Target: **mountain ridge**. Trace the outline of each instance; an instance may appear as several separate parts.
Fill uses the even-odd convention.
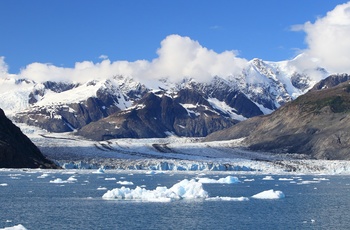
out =
[[[250,150],[267,151],[278,153],[294,153],[305,154],[317,159],[350,159],[350,134],[349,130],[350,118],[350,81],[346,81],[349,75],[333,75],[323,81],[319,90],[317,85],[307,93],[288,103],[269,115],[257,117],[242,122],[228,129],[211,134],[205,140],[209,141],[242,138],[245,137],[244,143]],[[325,86],[324,82],[329,82],[329,87]],[[337,81],[339,84],[332,84]]]
[[[4,99],[0,104],[4,109],[8,111],[14,121],[39,127],[52,132],[70,132],[83,129],[84,127],[112,116],[122,118],[124,111],[139,109],[147,96],[151,93],[160,97],[165,95],[184,110],[186,110],[189,117],[195,114],[199,114],[202,127],[197,128],[193,125],[178,124],[186,128],[185,132],[174,132],[174,126],[169,119],[170,124],[162,124],[168,129],[161,129],[164,133],[188,136],[206,135],[210,133],[227,127],[229,123],[234,124],[240,121],[259,115],[270,113],[282,105],[304,93],[318,81],[326,76],[326,72],[322,69],[316,69],[317,76],[310,75],[308,69],[298,72],[293,63],[295,60],[279,62],[267,62],[260,59],[253,59],[247,63],[241,74],[223,77],[215,76],[208,82],[202,82],[186,77],[177,82],[172,82],[166,78],[155,80],[151,83],[147,80],[141,81],[128,76],[116,76],[106,79],[97,79],[79,83],[65,82],[54,82],[50,81],[39,83],[28,80],[18,80],[14,83],[12,79],[0,81],[0,94]],[[206,120],[206,116],[214,112],[220,116],[214,119],[220,119],[217,124],[223,124],[218,126],[211,126]]]

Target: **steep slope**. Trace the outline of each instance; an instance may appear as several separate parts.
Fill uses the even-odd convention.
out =
[[[106,118],[85,126],[77,132],[77,134],[95,140],[105,140],[115,138],[141,138],[164,137],[171,135],[199,137],[197,136],[205,136],[209,133],[229,127],[239,122],[228,117],[221,116],[202,96],[193,91],[188,90],[184,90],[179,93],[179,97],[174,99],[166,95],[157,95],[153,93],[149,93],[145,97],[138,101],[135,106],[126,110],[114,114]],[[192,101],[192,104],[180,104],[189,94]]]
[[[0,168],[57,168],[57,166],[43,156],[38,148],[21,132],[19,128],[14,125],[5,115],[2,109],[0,109]]]
[[[255,150],[270,151],[278,153],[297,153],[306,154],[318,159],[350,159],[350,80],[330,88],[325,88],[321,90],[313,90],[301,96],[277,110],[272,114],[258,117],[244,121],[233,127],[210,135],[205,139],[209,141],[246,137],[244,142],[250,149]],[[331,76],[327,81],[333,81],[335,76]]]

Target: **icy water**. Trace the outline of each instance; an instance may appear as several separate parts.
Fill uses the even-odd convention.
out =
[[[0,228],[15,226],[20,224],[29,229],[350,229],[350,220],[348,215],[350,208],[350,176],[313,176],[271,175],[271,179],[263,175],[207,174],[166,173],[152,175],[140,173],[113,173],[95,174],[90,171],[78,171],[74,174],[67,174],[67,171],[49,171],[46,175],[37,171],[0,171]],[[169,187],[186,178],[191,179],[199,177],[204,177],[216,179],[225,177],[228,175],[237,176],[242,183],[228,184],[203,184],[203,188],[208,192],[210,197],[248,197],[247,201],[218,201],[198,199],[192,200],[178,200],[170,202],[152,202],[105,200],[101,198],[107,189],[119,188],[123,185],[116,183],[122,181],[133,182],[133,185],[124,185],[133,189],[137,186],[141,186],[149,190],[153,190],[158,186],[165,186]],[[285,194],[285,198],[272,200],[252,199],[253,195],[269,189],[280,190]],[[69,183],[52,183],[54,182],[71,182]],[[66,180],[71,177],[70,181]]]

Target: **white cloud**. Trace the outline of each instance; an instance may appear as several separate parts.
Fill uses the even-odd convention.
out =
[[[2,56],[0,56],[0,78],[4,78],[8,76],[8,65],[5,63],[4,59],[6,58]]]
[[[99,56],[99,59],[108,59],[108,56],[103,54]]]
[[[177,35],[169,35],[161,42],[161,46],[157,51],[158,57],[151,61],[139,60],[134,62],[122,61],[111,62],[109,59],[105,59],[98,63],[94,63],[89,61],[77,62],[73,68],[58,67],[51,64],[39,63],[32,63],[22,69],[18,76],[19,77],[32,79],[39,82],[49,80],[60,80],[82,82],[92,79],[108,78],[115,75],[122,75],[131,76],[142,81],[164,78],[169,78],[173,81],[178,81],[183,79],[183,77],[189,77],[194,78],[199,81],[207,81],[216,75],[224,77],[231,75],[240,73],[248,60],[236,57],[235,51],[226,51],[221,53],[217,53],[202,46],[196,41],[192,40],[188,37],[184,37]],[[100,57],[105,58],[105,54]]]
[[[306,42],[308,46],[307,50],[305,52],[311,57],[319,63],[319,65],[324,67],[331,72],[336,73],[336,72],[340,73],[345,72],[350,73],[350,22],[350,2],[336,6],[332,11],[329,11],[326,16],[319,18],[313,23],[307,22],[303,25],[297,25],[291,28],[295,31],[300,29],[306,33]]]

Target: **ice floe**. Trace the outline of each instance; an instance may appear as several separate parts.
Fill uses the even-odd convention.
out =
[[[108,181],[115,180],[116,180],[116,178],[112,177],[114,178],[105,178],[105,180],[110,180]]]
[[[213,183],[228,184],[232,184],[242,182],[236,177],[230,176],[226,176],[228,177],[218,179],[218,180],[207,178],[200,178],[199,177],[198,182],[205,184],[206,183]]]
[[[117,184],[124,185],[134,185],[134,183],[129,181],[118,181]]]
[[[280,199],[285,197],[284,193],[281,191],[274,191],[272,188],[271,190],[267,190],[259,193],[252,196],[252,198],[257,199]]]
[[[19,224],[17,225],[12,227],[8,227],[2,228],[0,230],[27,230],[23,225]]]
[[[167,202],[175,200],[186,199],[190,199],[207,198],[208,194],[203,188],[201,183],[197,182],[194,180],[189,180],[185,179],[175,184],[170,188],[160,186],[153,190],[149,190],[142,188],[138,186],[134,189],[126,188],[127,187],[116,188],[112,190],[107,191],[102,197],[104,199],[129,200],[148,201],[163,202]]]
[[[271,176],[265,176],[265,177],[261,179],[263,180],[273,180],[275,179]]]
[[[45,178],[49,176],[49,174],[45,173],[41,175],[36,178],[42,179]]]
[[[222,197],[216,196],[218,197],[209,197],[205,199],[208,201],[249,201],[249,198],[247,197]]]
[[[70,177],[66,180],[69,182],[75,182],[78,180],[73,176]]]
[[[4,187],[9,185],[6,183],[2,183],[1,185],[0,183],[0,187]]]
[[[282,181],[293,181],[293,179],[291,178],[280,178],[277,180]]]

